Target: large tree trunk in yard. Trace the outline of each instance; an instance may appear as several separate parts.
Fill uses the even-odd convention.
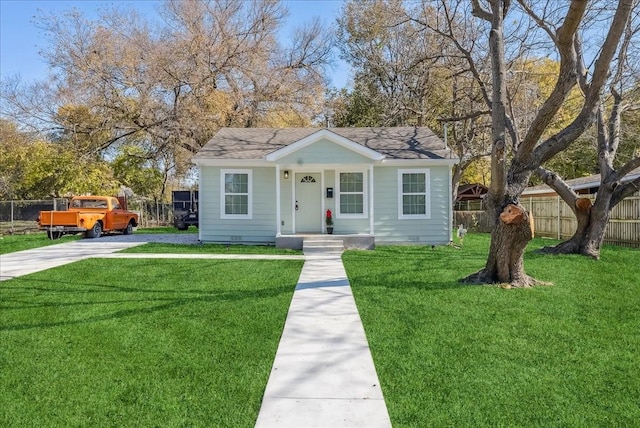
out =
[[[597,259],[600,259],[600,252],[604,238],[604,237],[610,216],[610,211],[604,214],[604,215],[594,219],[590,223],[585,238],[581,244],[580,251],[581,254]]]
[[[550,246],[540,249],[539,252],[549,254],[570,254],[579,253],[582,242],[586,235],[591,219],[591,211],[592,205],[590,200],[585,198],[576,198],[573,210],[575,214],[577,222],[577,226],[576,230],[571,238],[555,246]]]
[[[610,207],[611,201],[611,195],[601,195],[592,207],[590,199],[580,198],[576,200],[574,212],[575,212],[577,221],[577,227],[575,232],[571,238],[555,246],[545,247],[538,251],[549,254],[581,254],[598,260],[600,256],[600,251],[604,238],[612,207]]]
[[[462,280],[462,282],[482,284],[487,283],[499,283],[506,284],[510,287],[528,287],[543,283],[528,276],[524,271],[523,260],[524,251],[528,243],[533,237],[533,225],[531,215],[520,204],[508,204],[499,215],[498,221],[492,232],[491,239],[491,245],[488,259],[484,269]]]
[[[489,38],[492,72],[492,93],[491,102],[492,124],[491,179],[488,193],[485,198],[487,205],[487,214],[492,225],[491,244],[487,261],[484,269],[462,280],[467,283],[502,283],[512,287],[527,287],[539,283],[525,274],[523,260],[524,249],[533,236],[529,213],[516,201],[529,180],[531,173],[525,170],[517,174],[507,173],[507,153],[509,149],[506,143],[508,119],[506,113],[506,64],[504,50],[504,17],[509,6],[510,1],[494,0],[489,2],[491,12],[484,10],[479,1],[473,0],[473,14],[492,23]],[[515,142],[515,134],[510,137]]]

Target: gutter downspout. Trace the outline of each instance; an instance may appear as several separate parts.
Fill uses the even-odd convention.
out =
[[[276,176],[275,180],[276,184],[276,238],[281,236],[281,188],[280,178],[281,172],[279,163],[275,165]]]
[[[203,242],[203,223],[205,224],[205,228],[207,228],[206,224],[203,220],[203,213],[200,207],[204,206],[203,195],[206,199],[206,186],[204,186],[203,171],[202,165],[198,165],[198,193],[199,191],[198,200],[198,237],[199,242]],[[141,215],[139,220],[142,225],[142,214],[144,210],[141,207],[140,211]]]
[[[448,170],[448,177],[449,189],[448,194],[450,214],[449,219],[448,242],[452,242],[452,233],[454,225],[454,216],[455,216],[453,199],[452,194],[452,169],[453,165],[449,165]]]
[[[369,194],[370,194],[369,201],[369,209],[370,231],[370,235],[375,237],[374,224],[374,171],[373,164],[369,164],[369,187],[370,185]]]

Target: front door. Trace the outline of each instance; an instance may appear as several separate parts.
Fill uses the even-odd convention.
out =
[[[295,216],[295,225],[297,233],[320,233],[322,230],[322,215],[321,200],[322,194],[320,173],[296,173],[295,176],[296,183],[295,188],[295,201],[296,205]]]

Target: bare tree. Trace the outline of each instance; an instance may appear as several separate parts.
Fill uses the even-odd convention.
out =
[[[552,8],[558,26],[548,26],[549,19],[543,19],[526,0],[517,0],[524,13],[520,16],[527,16],[537,24],[552,42],[560,62],[560,67],[555,86],[533,118],[523,138],[519,139],[512,121],[507,114],[507,63],[505,59],[505,18],[511,10],[511,0],[472,0],[473,15],[490,24],[489,43],[492,66],[491,99],[492,125],[492,178],[487,200],[489,208],[490,220],[494,225],[488,259],[484,269],[469,277],[466,281],[507,283],[519,287],[532,286],[537,282],[525,273],[523,263],[523,253],[527,243],[532,239],[531,216],[519,202],[519,198],[537,168],[568,147],[592,124],[601,105],[600,98],[609,73],[610,65],[618,51],[618,47],[634,4],[634,0],[620,0],[610,18],[606,37],[596,57],[593,69],[587,72],[582,59],[584,45],[579,34],[580,26],[584,23],[588,2],[581,0],[572,0],[565,6],[552,1],[537,7],[546,15]],[[579,113],[571,123],[548,138],[544,138],[545,132],[579,80],[584,81],[584,100]],[[512,153],[508,158],[508,137],[511,141]]]
[[[338,21],[338,35],[343,59],[350,63],[356,74],[356,88],[367,96],[371,103],[380,105],[376,126],[420,126],[437,123],[433,120],[439,115],[438,111],[444,105],[442,85],[446,70],[440,60],[441,54],[436,36],[409,19],[405,3],[399,0],[370,0],[365,2],[351,1],[345,4],[342,15]]]
[[[464,173],[472,164],[479,161],[490,153],[491,111],[487,106],[488,95],[485,82],[490,73],[490,64],[486,59],[486,47],[483,43],[482,27],[477,25],[469,14],[470,10],[461,3],[423,1],[416,8],[408,11],[406,17],[429,34],[434,34],[437,38],[437,54],[441,65],[446,72],[440,78],[447,84],[449,97],[444,99],[440,120],[445,126],[447,143],[461,160],[452,168],[452,200],[456,200],[458,188]]]
[[[474,73],[486,76],[489,72],[489,62],[482,63],[481,43],[474,43],[480,37],[479,29],[466,15],[449,11],[446,7],[433,7],[434,2],[408,3],[397,0],[372,0],[363,2],[350,1],[346,4],[339,22],[339,36],[343,57],[356,71],[354,88],[350,94],[342,94],[343,108],[338,115],[338,123],[343,126],[430,126],[439,132],[445,123],[447,142],[460,158],[460,162],[454,166],[452,177],[453,200],[457,195],[457,189],[464,170],[473,162],[487,154],[489,110],[484,102],[482,80],[474,77]],[[457,49],[445,42],[453,39],[465,44],[466,54],[475,58],[473,70]]]
[[[602,243],[612,209],[625,198],[640,190],[640,177],[625,179],[633,172],[640,173],[640,153],[633,153],[629,159],[618,160],[619,149],[624,139],[622,128],[623,119],[626,114],[639,108],[638,98],[638,69],[634,59],[638,53],[634,42],[639,31],[638,10],[628,18],[622,41],[609,82],[609,95],[598,107],[596,115],[598,157],[597,161],[600,174],[600,185],[593,205],[590,199],[579,196],[556,174],[540,166],[535,173],[559,194],[573,211],[577,219],[577,229],[571,238],[553,247],[544,247],[543,252],[558,254],[576,253],[599,259]],[[584,91],[588,91],[588,84],[584,78],[579,82]],[[634,8],[639,4],[636,0]]]
[[[329,64],[332,39],[324,25],[317,21],[295,30],[290,43],[280,44],[277,36],[287,17],[286,8],[278,0],[258,0],[249,2],[238,0],[178,0],[164,2],[161,10],[162,22],[152,25],[134,11],[114,9],[103,12],[98,20],[89,20],[77,11],[71,10],[62,15],[44,15],[37,21],[51,42],[51,48],[42,52],[52,71],[52,80],[41,87],[26,88],[7,84],[5,115],[42,131],[52,131],[62,134],[82,133],[96,137],[96,150],[105,150],[127,143],[137,144],[159,159],[171,158],[178,169],[187,169],[189,155],[197,151],[222,126],[262,126],[275,120],[310,123],[320,110],[324,88],[325,67]],[[85,106],[89,114],[81,121],[60,121],[60,108],[74,109]],[[36,96],[39,92],[46,92],[47,98]]]

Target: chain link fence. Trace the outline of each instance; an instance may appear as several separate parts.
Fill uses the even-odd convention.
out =
[[[0,201],[0,235],[15,234],[25,234],[38,231],[37,219],[40,211],[56,210],[61,211],[67,210],[69,200],[65,198],[54,198],[56,199],[38,200],[6,201]],[[144,228],[151,227],[168,226],[173,224],[173,213],[172,204],[145,200],[128,200],[128,207],[129,209],[139,214],[139,226]]]
[[[173,213],[172,204],[154,201],[142,200],[128,200],[128,209],[139,214],[139,227],[147,228],[152,227],[168,226],[173,224]]]

